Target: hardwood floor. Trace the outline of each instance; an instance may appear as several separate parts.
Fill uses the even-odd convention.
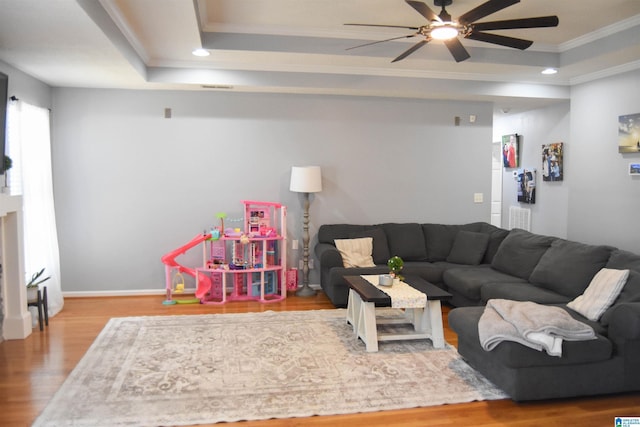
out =
[[[49,326],[42,333],[36,328],[28,339],[0,342],[0,426],[27,426],[31,424],[84,354],[110,317],[129,316],[248,312],[252,311],[329,309],[333,307],[324,294],[320,293],[316,297],[300,298],[293,296],[282,302],[266,304],[251,302],[235,302],[221,306],[190,304],[162,305],[163,296],[78,298],[66,298],[63,311],[50,320]],[[517,403],[507,400],[461,404],[374,413],[324,417],[298,418],[224,424],[250,427],[299,426],[416,426],[558,426],[576,425],[585,426],[613,426],[615,416],[640,416],[640,392],[611,396],[524,403]],[[445,338],[452,346],[457,344],[456,335],[448,327],[446,320],[449,309],[444,307]]]

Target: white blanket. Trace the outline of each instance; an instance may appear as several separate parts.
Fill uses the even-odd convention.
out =
[[[571,317],[566,311],[559,307],[541,305],[533,302],[523,302],[500,299],[491,299],[487,304],[478,324],[480,343],[485,351],[490,351],[503,341],[514,341],[540,351],[545,350],[549,355],[561,357],[562,353],[562,340],[574,341],[596,339],[595,332],[590,326]]]

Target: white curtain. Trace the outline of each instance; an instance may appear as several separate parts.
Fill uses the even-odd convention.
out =
[[[45,272],[43,277],[52,276],[43,285],[47,287],[49,316],[54,316],[63,308],[63,298],[61,288],[59,252],[54,206],[53,192],[49,110],[18,101],[14,101],[9,104],[8,125],[8,154],[14,162],[14,167],[10,171],[11,194],[22,193],[23,205],[25,283],[29,281],[32,275],[44,268]]]

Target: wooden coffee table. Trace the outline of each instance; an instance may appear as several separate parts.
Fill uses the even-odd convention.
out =
[[[378,342],[383,341],[418,339],[431,339],[434,348],[443,348],[445,344],[441,308],[441,301],[453,297],[448,292],[417,276],[405,276],[404,282],[427,295],[427,305],[423,308],[405,308],[405,318],[376,318],[376,307],[392,307],[391,297],[360,276],[344,276],[350,288],[349,293],[346,321],[353,326],[354,332],[358,338],[362,339],[368,352],[378,352]],[[377,324],[408,323],[413,324],[413,331],[405,333],[378,333]]]

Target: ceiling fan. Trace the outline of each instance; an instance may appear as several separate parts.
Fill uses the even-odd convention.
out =
[[[423,40],[415,44],[393,60],[392,62],[397,62],[407,57],[432,40],[442,40],[456,61],[461,62],[471,57],[457,36],[480,41],[523,50],[532,45],[533,41],[485,32],[495,30],[552,27],[558,26],[559,21],[557,16],[547,16],[476,23],[476,21],[510,6],[520,2],[520,0],[490,0],[465,13],[454,20],[444,7],[452,4],[452,0],[434,0],[434,5],[442,8],[438,15],[422,1],[404,0],[430,22],[425,25],[418,27],[392,25],[348,23],[344,25],[369,26],[411,29],[416,32],[408,35],[381,40],[352,47],[348,50],[399,39],[423,36]]]

